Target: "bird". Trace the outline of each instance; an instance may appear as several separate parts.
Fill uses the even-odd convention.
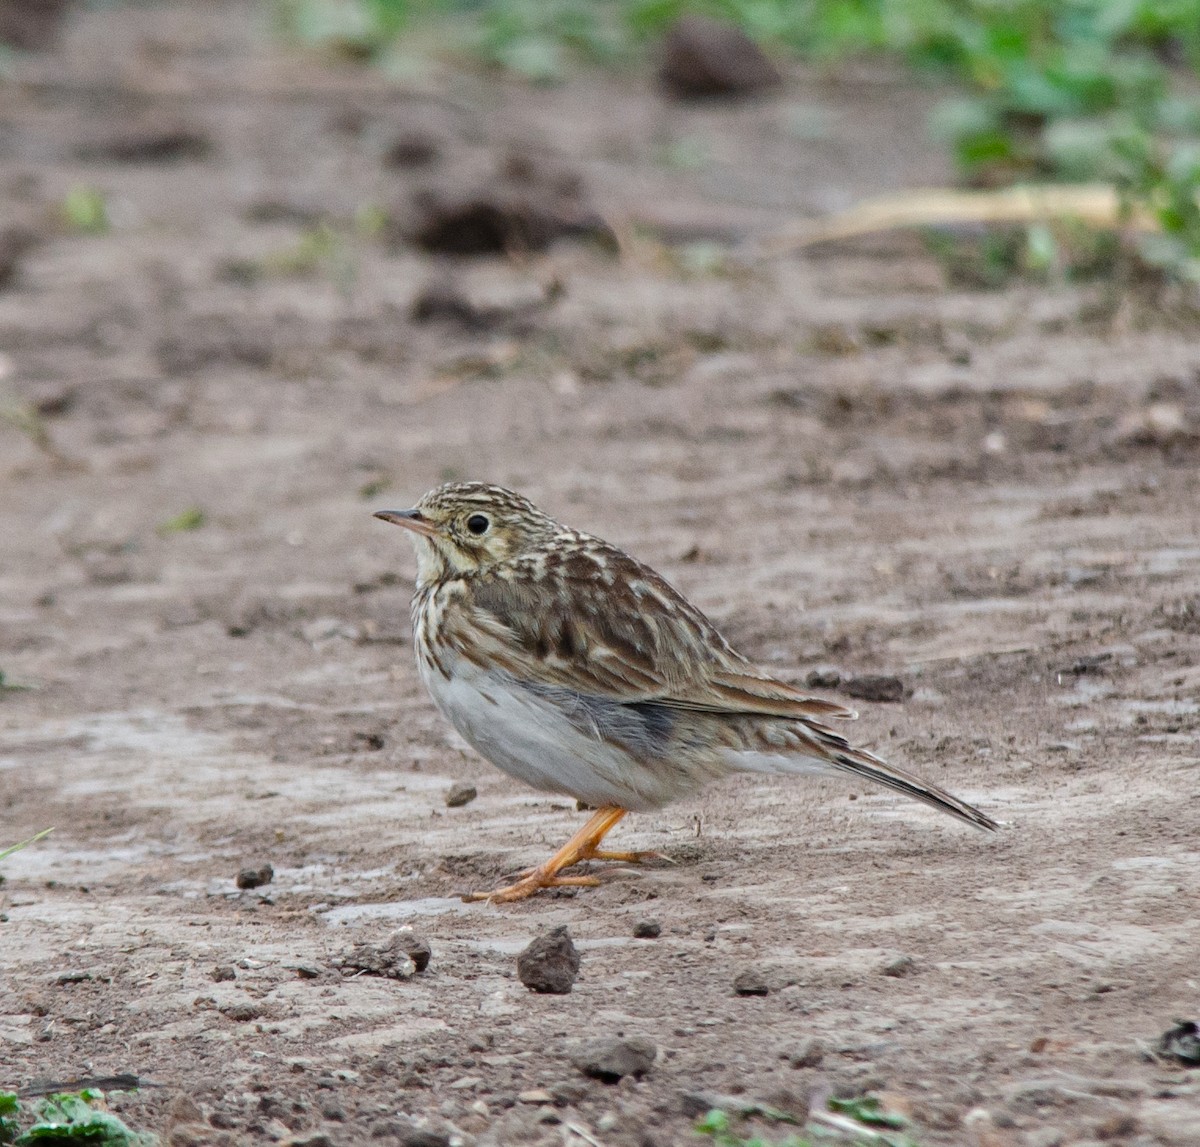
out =
[[[856,718],[856,712],[777,680],[734,649],[707,617],[653,569],[598,537],[561,525],[518,492],[484,482],[459,481],[428,491],[412,509],[375,511],[374,516],[412,533],[418,568],[410,613],[418,672],[439,710],[470,745],[500,770],[538,790],[573,797],[594,814],[554,855],[500,889],[462,894],[465,901],[518,902],[544,889],[599,885],[593,874],[564,874],[564,870],[589,859],[636,863],[661,854],[605,850],[602,839],[628,812],[656,810],[732,773],[849,775],[912,797],[978,828],[995,830],[998,822],[941,788],[854,746],[827,722]]]

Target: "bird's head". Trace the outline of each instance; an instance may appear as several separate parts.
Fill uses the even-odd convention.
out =
[[[476,482],[446,484],[425,494],[411,510],[377,511],[374,516],[412,531],[418,559],[418,584],[424,584],[450,576],[469,574],[512,559],[553,536],[559,527],[525,497],[502,487]]]

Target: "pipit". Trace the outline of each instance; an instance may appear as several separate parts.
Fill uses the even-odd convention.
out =
[[[903,793],[983,829],[996,829],[994,820],[947,792],[852,745],[824,721],[857,716],[843,705],[811,696],[771,677],[734,650],[707,618],[653,570],[599,538],[560,525],[519,494],[497,486],[465,481],[428,492],[413,509],[374,514],[413,533],[419,565],[411,616],[419,673],[440,710],[471,745],[502,771],[538,789],[572,797],[598,810],[558,852],[508,886],[464,900],[519,901],[544,888],[599,884],[594,875],[561,875],[563,870],[588,859],[635,862],[657,854],[602,851],[601,840],[629,811],[658,809],[731,772],[848,774]]]

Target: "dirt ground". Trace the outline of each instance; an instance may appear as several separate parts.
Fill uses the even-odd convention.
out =
[[[0,844],[54,825],[53,836],[5,861],[0,900],[0,1086],[133,1072],[156,1085],[114,1100],[127,1122],[181,1144],[422,1142],[405,1119],[460,1144],[693,1143],[694,1111],[713,1094],[802,1108],[814,1090],[881,1091],[913,1118],[922,1145],[1198,1144],[1200,1075],[1150,1054],[1165,1028],[1200,1013],[1200,656],[1200,339],[1196,327],[1096,286],[957,291],[917,241],[893,237],[801,255],[762,256],[760,239],[873,194],[952,178],[924,130],[938,93],[868,69],[793,73],[776,96],[736,106],[674,106],[642,79],[590,77],[542,91],[463,72],[396,78],[283,50],[248,4],[95,10],[77,17],[58,50],[16,59],[0,89],[0,221],[27,224],[42,241],[22,255],[0,300],[3,401],[37,404],[50,440],[0,422],[0,667],[10,688],[0,693]],[[677,864],[615,873],[602,888],[500,908],[458,901],[543,857],[581,822],[567,802],[522,789],[466,749],[423,695],[409,648],[410,545],[369,511],[408,504],[443,479],[470,476],[520,488],[562,520],[610,538],[662,570],[754,658],[794,682],[816,669],[900,677],[902,703],[859,703],[861,742],[952,789],[1005,824],[987,837],[895,796],[803,780],[738,778],[659,814],[631,816],[613,840],[666,852]],[[416,249],[402,223],[422,188],[485,186],[510,155],[610,234],[455,262]],[[533,996],[515,978],[515,952],[560,923],[576,937],[583,969],[570,996]],[[430,969],[409,982],[339,973],[339,954],[405,924],[432,945]],[[569,1061],[573,1038],[647,1036],[659,1049],[650,1073],[612,1085],[586,1079]],[[78,185],[106,192],[112,227],[97,235],[47,226],[55,205]],[[419,323],[411,307],[431,283],[460,294]],[[237,871],[270,862],[274,882],[241,892]],[[735,976],[759,972],[768,995],[736,996]],[[453,781],[477,785],[473,803],[445,806]],[[400,221],[376,235],[370,204]],[[658,939],[633,938],[644,919],[662,923]],[[170,529],[195,508],[200,528]]]

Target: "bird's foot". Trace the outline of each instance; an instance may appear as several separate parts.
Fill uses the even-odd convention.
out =
[[[615,859],[633,862],[655,854],[623,853],[610,853],[599,850],[598,846],[607,832],[626,814],[625,810],[614,806],[599,809],[549,860],[534,868],[523,872],[514,884],[486,893],[467,893],[460,897],[466,902],[507,903],[522,900],[545,888],[568,887],[595,887],[602,882],[595,876],[559,876],[562,870],[587,859]]]
[[[580,861],[587,860],[596,860],[617,862],[631,864],[640,864],[652,861],[661,861],[671,864],[675,863],[670,857],[658,851],[652,850],[624,851],[595,850],[579,858]]]
[[[661,861],[670,864],[676,863],[668,856],[654,850],[627,851],[589,850],[580,854],[562,865],[563,869],[592,860],[631,864],[641,864],[653,861]],[[528,878],[538,871],[538,867],[530,867],[518,873],[519,878]]]
[[[541,868],[535,868],[524,875],[513,884],[488,892],[463,893],[460,897],[463,902],[468,903],[485,901],[489,903],[510,903],[525,899],[544,889],[563,887],[596,887],[602,882],[595,876],[561,876]]]

